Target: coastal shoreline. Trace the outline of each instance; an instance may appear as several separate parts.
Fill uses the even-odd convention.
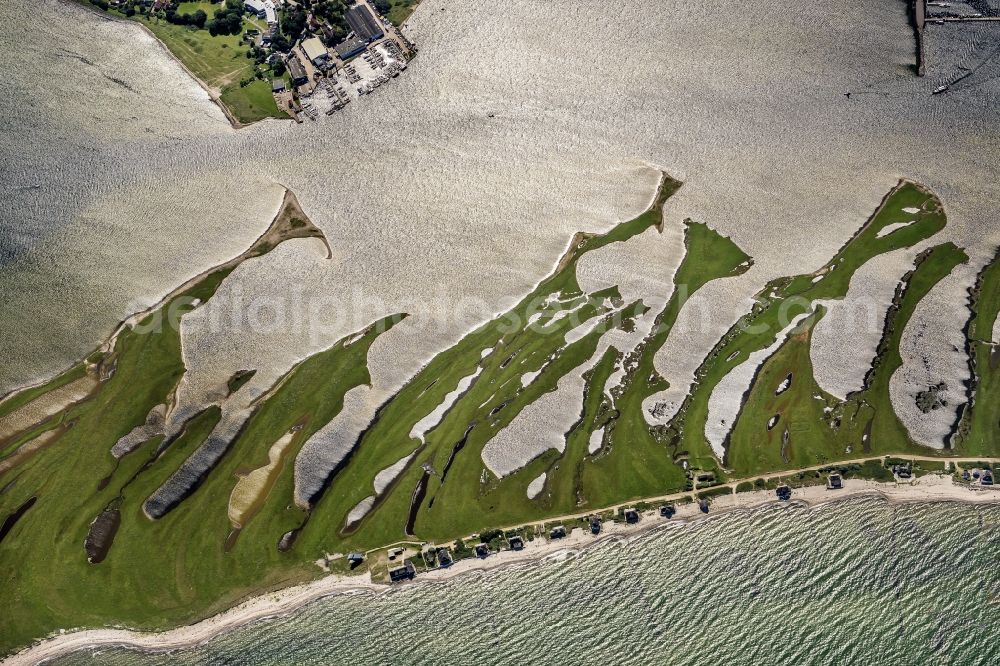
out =
[[[112,350],[123,331],[134,326],[144,318],[162,308],[170,301],[196,285],[215,272],[237,267],[252,256],[253,251],[269,239],[279,244],[288,239],[280,238],[271,238],[275,233],[275,228],[283,214],[290,210],[298,210],[310,225],[314,226],[308,216],[301,207],[295,194],[286,186],[278,183],[283,189],[282,197],[268,225],[256,238],[250,246],[240,254],[217,264],[211,266],[188,278],[178,286],[172,288],[151,305],[128,315],[113,326],[110,333],[98,342],[92,350],[65,368],[43,379],[18,386],[0,395],[0,405],[27,391],[43,387],[83,363],[96,352],[108,352]],[[333,252],[328,239],[323,234],[316,237],[323,243],[327,253],[327,259],[332,259]]]
[[[668,520],[658,516],[655,510],[646,511],[638,523],[606,522],[600,535],[594,536],[580,528],[573,529],[567,537],[556,540],[537,539],[526,543],[521,551],[504,550],[482,559],[474,558],[460,560],[449,567],[418,574],[417,581],[400,585],[373,583],[368,573],[355,576],[331,574],[312,582],[257,596],[219,614],[192,624],[161,632],[145,632],[122,628],[85,629],[62,631],[0,661],[5,666],[17,666],[40,663],[82,650],[112,647],[125,647],[145,652],[158,653],[189,649],[202,645],[230,630],[266,620],[287,617],[311,603],[332,596],[362,592],[380,593],[395,587],[439,583],[471,574],[519,564],[539,565],[548,560],[579,554],[599,545],[615,541],[622,543],[677,523],[688,526],[738,511],[750,511],[787,505],[814,510],[861,497],[880,498],[894,505],[951,503],[974,504],[1000,504],[999,489],[974,488],[956,484],[950,475],[931,474],[909,483],[881,482],[847,478],[842,489],[829,491],[824,485],[796,489],[789,502],[778,501],[772,491],[753,491],[714,498],[706,515],[695,502],[678,505],[674,517]]]
[[[219,108],[234,130],[242,129],[263,121],[270,120],[284,122],[286,119],[276,118],[265,118],[247,123],[240,122],[232,112],[221,99],[221,90],[216,92],[205,82],[200,78],[145,24],[141,21],[115,15],[95,7],[87,0],[70,0],[75,4],[107,20],[139,26],[146,34],[152,38],[165,53],[167,57],[180,66],[184,71],[208,96],[211,101]],[[294,120],[290,116],[286,120]]]

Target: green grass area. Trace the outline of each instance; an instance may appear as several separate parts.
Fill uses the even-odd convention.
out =
[[[799,324],[780,348],[760,368],[731,435],[726,461],[738,478],[775,470],[807,467],[842,459],[859,458],[882,452],[920,452],[927,456],[929,450],[914,443],[892,408],[888,382],[902,363],[898,350],[901,335],[917,304],[936,284],[968,257],[951,243],[937,246],[919,256],[913,271],[902,278],[906,288],[899,290],[863,392],[842,402],[821,390],[815,381],[809,350],[812,327],[824,314],[823,308]],[[791,385],[779,394],[778,388],[791,375]],[[767,427],[774,417],[778,417],[773,429]]]
[[[153,406],[167,402],[184,371],[177,320],[164,314],[189,312],[195,299],[203,303],[211,299],[232,268],[215,270],[119,335],[113,350],[102,362],[116,367],[112,377],[100,385],[93,397],[66,410],[60,417],[73,423],[54,442],[0,477],[0,514],[5,516],[33,496],[37,501],[0,544],[0,570],[8,600],[20,610],[0,616],[0,654],[60,626],[99,625],[128,620],[134,627],[162,628],[222,610],[252,592],[312,578],[320,571],[306,559],[284,556],[275,546],[282,533],[301,525],[307,514],[293,505],[293,465],[287,463],[231,550],[222,548],[231,528],[226,511],[237,473],[265,458],[268,446],[294,426],[299,428],[293,450],[340,410],[345,391],[368,381],[367,350],[376,337],[393,326],[395,317],[372,326],[348,346],[343,342],[300,363],[285,376],[280,388],[263,401],[206,483],[162,520],[151,521],[142,513],[142,503],[199,447],[219,420],[221,411],[213,406],[190,419],[181,435],[168,443],[158,436],[117,462],[109,453],[116,441],[145,420]],[[120,510],[122,523],[107,558],[98,565],[88,564],[83,547],[91,523],[102,511]]]
[[[836,255],[833,259],[814,273],[777,279],[767,284],[757,297],[758,304],[736,324],[720,341],[696,373],[696,384],[671,424],[673,436],[680,439],[682,448],[695,457],[707,459],[712,455],[705,433],[710,394],[726,375],[755,352],[766,348],[775,341],[778,333],[797,316],[812,311],[814,301],[826,299],[842,299],[846,294],[855,271],[873,257],[904,247],[909,247],[938,233],[947,222],[940,202],[934,195],[916,184],[904,181],[891,191],[874,214]],[[889,225],[913,221],[879,238],[878,233]],[[919,208],[919,213],[913,214],[905,212],[905,208]]]
[[[222,101],[232,112],[240,122],[247,123],[253,122],[267,118],[288,118],[287,114],[278,108],[268,80],[257,80],[245,86],[231,85],[223,89],[220,97]]]
[[[822,307],[817,312],[804,320],[791,332],[784,343],[760,368],[731,435],[726,462],[736,476],[747,476],[769,471],[813,466],[850,455],[849,444],[860,440],[865,425],[848,418],[837,428],[831,427],[830,411],[837,401],[820,389],[813,376],[810,349],[812,329],[826,312]],[[790,377],[788,389],[779,393],[779,389]]]
[[[253,74],[254,62],[246,57],[247,45],[242,39],[241,35],[222,35],[212,36],[208,30],[176,25],[156,18],[150,18],[137,14],[129,19],[140,22],[152,31],[164,44],[192,73],[209,86],[216,89],[223,89]],[[244,27],[255,27],[245,22]]]
[[[641,344],[634,351],[611,347],[598,354],[601,335],[612,327],[630,328],[649,308],[644,302],[625,303],[616,287],[588,294],[582,290],[575,271],[581,257],[604,246],[658,231],[665,203],[681,184],[666,178],[651,209],[603,234],[578,234],[553,272],[517,304],[433,358],[384,404],[326,487],[305,509],[294,501],[294,459],[308,439],[342,411],[347,390],[370,383],[367,358],[371,345],[405,315],[390,316],[295,365],[252,409],[245,424],[197,489],[160,520],[148,520],[141,504],[184,464],[220,422],[220,408],[211,405],[192,417],[177,438],[155,437],[118,462],[109,453],[116,440],[143,422],[152,407],[168,402],[185,370],[176,326],[154,326],[163,310],[190,311],[190,299],[209,301],[233,268],[217,269],[119,337],[105,363],[116,363],[117,370],[90,398],[57,416],[58,438],[0,478],[0,517],[34,497],[39,498],[0,545],[0,575],[11,612],[0,616],[0,654],[60,627],[122,623],[155,630],[216,613],[245,597],[322,575],[315,563],[326,553],[381,549],[398,541],[448,543],[484,530],[543,521],[583,525],[562,515],[602,511],[610,506],[683,491],[707,498],[731,493],[730,480],[739,482],[736,492],[824,483],[831,469],[850,477],[892,480],[881,459],[860,463],[838,462],[884,454],[930,453],[910,440],[889,399],[889,380],[902,364],[898,342],[918,303],[967,256],[952,243],[940,244],[922,253],[898,290],[865,389],[842,402],[822,392],[815,382],[809,351],[812,329],[826,312],[815,301],[845,296],[853,272],[872,257],[931,237],[946,224],[940,205],[930,193],[905,182],[892,192],[876,215],[816,274],[777,279],[765,288],[755,309],[727,334],[698,371],[698,383],[669,427],[649,427],[642,401],[669,386],[653,365],[688,299],[708,282],[742,274],[753,262],[739,247],[704,224],[685,223],[685,253],[668,298]],[[485,468],[481,455],[491,438],[575,373],[584,381],[580,413],[565,435],[565,450],[549,449],[501,479]],[[771,344],[786,318],[807,315],[757,373],[731,437],[726,470],[712,454],[704,437],[707,397],[724,375],[753,352]],[[270,448],[290,432],[291,442],[235,534],[226,509],[239,477],[268,463]],[[83,547],[92,520],[108,509],[120,511],[121,526],[105,561],[88,565]],[[1000,308],[999,269],[985,270],[970,331],[982,337]],[[968,436],[955,453],[997,454],[988,429],[992,406],[970,410]],[[348,527],[345,517],[360,501],[373,495],[377,473],[413,455],[362,521]],[[415,425],[461,388],[461,392],[423,439],[411,436]],[[8,411],[71,380],[69,373],[0,405]],[[979,385],[983,401],[992,400],[995,375],[984,372]],[[527,498],[527,484],[544,472],[547,482],[538,497]],[[913,218],[916,222],[878,239],[880,228]],[[943,469],[943,463],[921,462],[913,467],[921,474]],[[594,325],[571,343],[565,337],[574,327]],[[238,392],[249,376],[232,375],[229,390]],[[592,433],[602,431],[601,448],[588,452]],[[298,536],[284,552],[277,544],[289,532]],[[373,571],[386,568],[381,556],[372,558]],[[470,541],[453,554],[471,556]],[[271,241],[260,243],[255,255],[272,249]],[[415,496],[412,536],[406,529]],[[924,211],[914,216],[901,211],[911,205]],[[769,432],[765,425],[774,414],[781,417]],[[290,229],[307,229],[308,223],[289,222]],[[788,390],[775,390],[791,374]],[[798,470],[820,464],[827,470]]]
[[[666,387],[666,382],[655,376],[654,357],[666,341],[681,309],[689,298],[710,281],[740,274],[750,267],[750,258],[729,239],[720,235],[706,225],[687,222],[685,229],[685,256],[674,277],[674,289],[664,309],[657,315],[653,330],[633,358],[634,366],[626,375],[614,405],[618,416],[609,423],[609,449],[583,470],[582,479],[590,491],[594,505],[601,506],[624,500],[663,493],[684,488],[687,484],[687,474],[680,464],[681,459],[689,460],[692,469],[716,469],[715,459],[690,461],[687,452],[681,449],[662,432],[650,428],[645,420],[642,404],[647,397]]]
[[[390,10],[386,13],[386,17],[396,26],[401,26],[404,21],[411,15],[418,5],[420,0],[389,0]]]
[[[392,327],[392,319],[368,329],[360,339],[347,346],[343,342],[300,363],[285,376],[279,389],[260,405],[207,482],[163,519],[152,522],[142,514],[142,503],[202,443],[219,418],[219,408],[211,408],[193,419],[184,433],[157,456],[154,441],[115,463],[108,452],[115,440],[142,421],[150,408],[166,399],[183,370],[176,331],[123,334],[117,346],[118,372],[76,416],[76,426],[18,470],[17,484],[0,499],[0,512],[6,513],[32,495],[40,499],[0,546],[0,575],[9,582],[10,599],[23,611],[0,618],[0,652],[40,635],[55,626],[112,623],[126,617],[136,626],[157,628],[223,609],[253,590],[281,586],[318,575],[319,569],[300,558],[283,556],[275,546],[280,535],[301,525],[307,514],[294,505],[292,459],[303,441],[340,411],[346,390],[369,381],[366,363],[368,349],[377,336]],[[298,428],[290,454],[276,481],[228,553],[223,547],[230,530],[227,507],[238,472],[264,463],[270,444],[293,427]],[[92,520],[108,507],[120,510],[123,522],[106,560],[97,566],[86,563],[82,546]],[[100,491],[99,482],[110,475],[112,481]]]
[[[213,17],[215,11],[223,7],[223,3],[213,3],[205,1],[202,2],[193,1],[189,2],[180,2],[176,10],[178,14],[192,14],[201,9],[209,18]]]

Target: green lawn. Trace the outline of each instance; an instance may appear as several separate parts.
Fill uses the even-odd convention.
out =
[[[967,455],[988,455],[995,451],[999,440],[998,427],[1000,423],[1000,347],[994,344],[1000,342],[993,338],[994,325],[1000,312],[1000,253],[996,258],[984,268],[979,277],[972,307],[974,314],[969,325],[969,346],[973,356],[975,376],[975,408],[964,412],[960,430],[956,440],[956,449]]]
[[[248,123],[267,118],[288,118],[287,114],[279,109],[272,94],[270,82],[266,80],[258,80],[246,86],[232,85],[222,90],[221,100],[233,113],[240,122]]]
[[[161,521],[151,521],[142,514],[142,504],[205,439],[221,415],[215,406],[190,419],[182,435],[159,452],[162,437],[155,438],[117,462],[110,454],[111,445],[144,420],[152,408],[167,401],[184,372],[177,326],[152,324],[169,321],[162,312],[188,312],[194,299],[209,301],[232,269],[216,270],[120,335],[105,364],[115,364],[116,371],[89,400],[68,409],[61,418],[74,423],[51,444],[0,477],[0,515],[6,516],[32,496],[38,499],[0,544],[0,579],[5,580],[5,597],[19,612],[0,614],[0,654],[60,626],[97,625],[127,620],[136,627],[159,628],[223,609],[253,591],[314,577],[319,570],[302,558],[282,557],[270,535],[298,527],[306,517],[292,502],[292,465],[285,464],[272,490],[229,553],[222,548],[230,529],[226,511],[238,469],[261,462],[269,445],[294,425],[301,427],[293,449],[340,410],[344,392],[368,380],[366,357],[370,344],[396,320],[372,327],[348,347],[342,343],[305,360],[288,373],[282,386],[261,404],[208,481]],[[109,508],[119,510],[123,521],[106,560],[98,565],[88,564],[82,547],[92,520]],[[274,248],[267,244],[256,255]]]
[[[386,16],[394,25],[399,26],[413,13],[419,3],[419,0],[389,0],[391,8]]]

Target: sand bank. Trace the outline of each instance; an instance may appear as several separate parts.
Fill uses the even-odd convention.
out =
[[[388,585],[373,583],[366,573],[358,576],[330,575],[311,583],[256,597],[220,614],[196,623],[164,632],[146,633],[122,628],[77,630],[56,634],[3,661],[8,666],[34,664],[80,650],[116,646],[159,652],[186,649],[202,644],[232,629],[265,619],[289,615],[312,602],[325,597],[360,591],[378,592],[388,589]],[[696,503],[679,505],[675,517],[668,521],[658,516],[656,511],[647,511],[637,524],[629,525],[622,522],[606,522],[601,534],[595,537],[581,528],[574,529],[566,538],[550,541],[539,539],[526,543],[522,551],[503,551],[482,559],[468,559],[457,562],[450,567],[419,574],[413,585],[452,579],[472,571],[485,571],[516,563],[538,562],[547,557],[573,554],[606,540],[625,539],[662,527],[669,522],[694,522],[738,510],[746,510],[778,503],[772,491],[755,491],[713,499],[709,514],[702,513]],[[843,489],[834,491],[818,486],[795,490],[790,503],[812,507],[861,496],[878,496],[895,503],[959,502],[974,503],[1000,503],[1000,489],[975,489],[955,484],[950,476],[928,475],[909,484],[847,479]]]

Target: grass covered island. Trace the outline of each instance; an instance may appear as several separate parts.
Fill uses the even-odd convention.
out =
[[[996,260],[983,269],[972,296],[972,319],[968,326],[972,397],[943,450],[916,444],[893,408],[888,382],[902,363],[899,348],[904,329],[922,299],[968,256],[952,243],[927,243],[948,224],[944,207],[932,191],[902,180],[837,253],[812,273],[783,277],[767,284],[740,322],[722,336],[697,370],[694,386],[669,420],[652,423],[643,406],[669,386],[653,364],[688,302],[704,285],[743,274],[754,262],[735,242],[695,219],[684,223],[684,254],[664,302],[627,301],[616,286],[587,294],[577,277],[577,266],[589,253],[662,230],[664,206],[683,184],[664,175],[648,210],[602,234],[577,233],[550,274],[508,311],[487,322],[432,359],[381,406],[375,419],[324,470],[322,488],[306,488],[297,480],[295,461],[308,442],[328,437],[352,390],[369,384],[369,349],[408,314],[393,311],[298,363],[240,412],[254,369],[240,369],[220,389],[221,400],[180,416],[175,411],[178,385],[185,373],[179,325],[185,315],[207,304],[238,264],[293,238],[326,240],[290,194],[267,232],[248,251],[179,287],[159,305],[127,320],[105,345],[57,378],[0,399],[0,570],[8,611],[0,617],[0,654],[9,654],[61,628],[119,626],[158,631],[217,614],[260,594],[349,573],[386,581],[529,547],[580,528],[598,532],[663,506],[663,516],[693,514],[785,486],[804,496],[870,479],[899,484],[938,478],[986,494],[1000,450],[995,432],[1000,390],[997,342],[991,339],[1000,306],[1000,271]],[[862,390],[841,399],[822,391],[815,379],[809,346],[830,302],[845,298],[854,273],[878,256],[920,243],[925,247],[899,282]],[[566,384],[579,386],[582,402],[572,426],[553,442],[516,434],[535,406]],[[722,435],[711,427],[712,395],[750,358],[756,359],[737,417]],[[609,344],[623,335],[639,341],[633,346]]]

